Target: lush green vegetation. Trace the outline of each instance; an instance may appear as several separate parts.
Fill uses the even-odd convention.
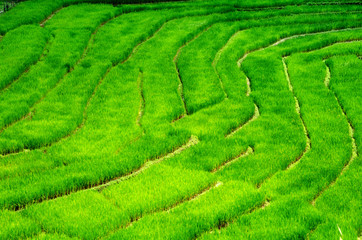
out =
[[[360,153],[362,149],[362,86],[361,82],[362,8],[358,1],[277,0],[243,1],[214,0],[156,3],[161,1],[29,0],[18,4],[8,12],[0,15],[0,239],[314,239],[357,239],[362,234],[362,169]]]

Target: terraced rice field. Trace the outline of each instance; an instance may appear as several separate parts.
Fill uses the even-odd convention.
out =
[[[362,234],[362,63],[362,6],[360,1],[346,0],[277,0],[240,1],[213,0],[125,5],[133,1],[28,0],[0,16],[0,239],[328,239],[360,239]]]

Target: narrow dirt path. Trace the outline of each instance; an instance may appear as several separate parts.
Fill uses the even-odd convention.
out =
[[[131,141],[124,144],[117,149],[115,153],[118,154],[119,154],[124,147],[129,144],[131,144],[137,141],[143,136],[145,135],[145,130],[143,127],[142,122],[142,118],[144,114],[145,104],[145,100],[143,90],[143,73],[141,69],[140,68],[137,83],[137,87],[139,92],[140,104],[138,114],[136,119],[136,123],[140,128],[142,131],[142,133],[137,135],[136,137],[131,140]]]
[[[144,113],[145,105],[145,100],[143,90],[143,73],[140,69],[138,80],[138,87],[140,98],[140,102],[139,111],[136,122],[142,130],[142,133],[144,136],[145,132],[145,131],[143,127],[142,126],[142,117]]]

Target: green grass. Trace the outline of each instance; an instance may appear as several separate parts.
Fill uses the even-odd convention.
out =
[[[40,226],[36,224],[36,222],[30,219],[23,217],[18,213],[12,212],[7,210],[3,210],[0,214],[0,219],[2,223],[2,227],[0,231],[0,238],[3,239],[14,239],[25,238],[30,237],[39,233],[41,230]]]
[[[326,63],[330,68],[332,77],[330,83],[330,88],[338,98],[339,102],[346,113],[354,129],[354,136],[358,149],[353,149],[359,154],[352,161],[347,163],[348,166],[343,174],[329,189],[325,194],[320,196],[316,203],[317,208],[328,213],[331,218],[336,217],[338,220],[338,224],[349,230],[344,231],[344,235],[354,239],[356,235],[352,228],[360,229],[362,219],[358,216],[362,213],[360,207],[361,192],[356,188],[361,182],[360,174],[361,166],[361,159],[360,155],[361,147],[361,137],[360,130],[361,122],[359,117],[361,109],[358,103],[360,98],[359,94],[360,90],[358,83],[358,77],[361,73],[361,63],[355,55],[346,55],[341,57],[333,57],[328,59]]]
[[[180,205],[165,212],[157,213],[153,215],[149,215],[128,227],[117,232],[108,239],[154,239],[162,237],[169,239],[184,239],[197,237],[204,231],[221,226],[225,223],[239,214],[246,212],[263,203],[263,198],[260,193],[257,193],[253,187],[244,183],[230,182],[229,183],[218,185],[205,194],[198,197],[189,202]]]
[[[0,91],[5,91],[8,86],[20,76],[29,69],[31,65],[36,63],[41,56],[44,49],[44,45],[49,37],[48,33],[42,28],[28,25],[26,25],[9,32],[0,43],[1,55],[2,56],[0,66],[1,77],[0,80]]]
[[[256,211],[252,214],[246,214],[242,216],[236,221],[226,228],[221,230],[222,231],[217,230],[213,232],[205,234],[201,239],[235,239],[235,236],[244,239],[304,239],[310,231],[314,229],[322,220],[322,218],[318,212],[309,205],[296,199],[286,199]]]
[[[93,239],[105,234],[110,230],[116,227],[121,221],[122,217],[124,214],[101,195],[92,191],[88,191],[81,194],[72,195],[68,197],[38,205],[28,209],[24,213],[24,215],[30,216],[40,222],[41,222],[42,228],[47,230],[47,232],[63,232],[70,236],[78,236],[82,239]],[[92,199],[91,204],[88,199]]]
[[[362,234],[361,189],[361,68],[361,5],[352,1],[279,0],[245,1],[214,0],[139,4],[147,1],[28,0],[0,16],[0,239],[275,239],[355,239]]]

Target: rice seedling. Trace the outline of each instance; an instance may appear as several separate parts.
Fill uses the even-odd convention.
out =
[[[355,239],[361,236],[361,126],[361,45],[362,27],[360,3],[352,1],[286,0],[239,1],[213,0],[198,1],[106,0],[30,0],[19,3],[0,18],[0,239],[276,239]]]

